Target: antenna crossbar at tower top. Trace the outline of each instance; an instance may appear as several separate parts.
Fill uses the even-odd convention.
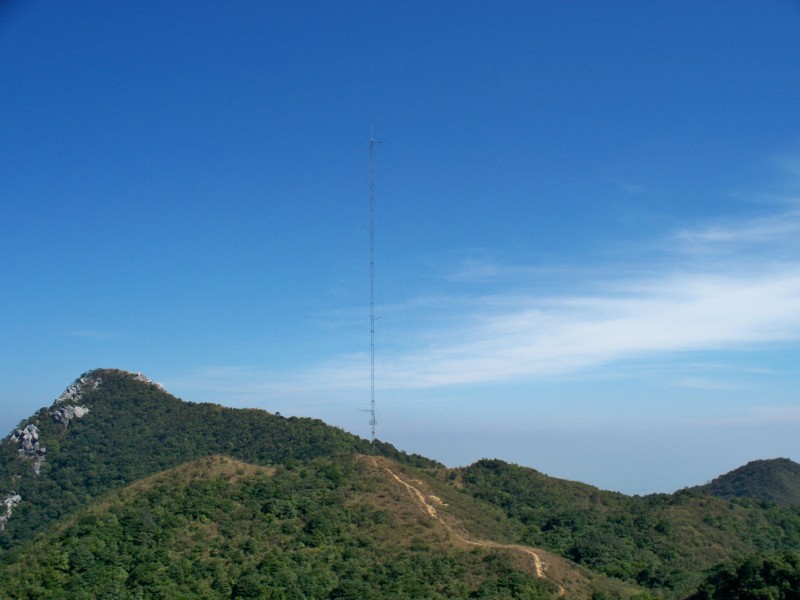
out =
[[[370,214],[370,411],[371,447],[372,454],[375,455],[375,431],[377,423],[375,409],[375,206],[374,183],[374,149],[375,143],[374,138],[371,134],[370,141],[370,169],[369,192]]]

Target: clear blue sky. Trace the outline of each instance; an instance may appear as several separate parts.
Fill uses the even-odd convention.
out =
[[[59,395],[74,378],[93,367],[112,367],[143,372],[182,398],[320,418],[368,438],[369,374],[369,136],[372,127],[378,140],[376,165],[377,357],[378,437],[454,466],[495,456],[555,475],[633,493],[668,491],[705,481],[752,459],[800,455],[800,4],[794,2],[101,2],[9,1],[0,5],[0,378],[0,423],[3,433]]]

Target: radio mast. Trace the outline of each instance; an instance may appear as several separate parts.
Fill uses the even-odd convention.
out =
[[[370,412],[371,444],[372,454],[375,455],[375,431],[377,423],[375,409],[375,206],[374,183],[374,151],[375,141],[371,133],[370,142],[370,169],[369,192],[370,214]]]

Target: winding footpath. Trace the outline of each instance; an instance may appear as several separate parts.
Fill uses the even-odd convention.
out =
[[[456,538],[463,543],[474,546],[496,549],[505,549],[524,553],[532,558],[536,577],[545,578],[544,565],[539,555],[530,548],[520,545],[504,544],[488,541],[478,541],[467,538],[452,528],[438,513],[435,507],[429,502],[427,497],[415,486],[404,480],[388,467],[384,465],[382,468],[390,474],[394,479],[405,487],[412,497],[418,501],[428,515],[438,521]],[[376,457],[371,457],[374,466],[379,467]],[[559,596],[563,595],[566,591],[559,585]],[[439,498],[431,497],[440,503]]]

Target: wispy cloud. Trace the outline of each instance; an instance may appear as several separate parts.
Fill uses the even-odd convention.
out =
[[[467,316],[458,326],[436,333],[437,344],[397,352],[388,347],[383,351],[379,367],[381,386],[385,389],[408,389],[495,382],[561,375],[624,360],[677,352],[752,349],[758,345],[800,339],[800,267],[758,275],[735,277],[676,274],[652,281],[613,287],[605,295],[525,299],[525,306]],[[240,393],[292,394],[365,388],[365,354],[342,355],[302,372],[276,374],[253,369],[227,369],[209,373],[207,379],[216,379],[223,387],[240,380]]]
[[[673,385],[675,387],[699,390],[729,391],[742,389],[743,386],[739,383],[724,379],[707,377],[688,377],[677,380]]]
[[[751,247],[757,245],[773,250],[779,247],[791,246],[796,247],[800,244],[800,210],[791,210],[780,214],[763,217],[744,222],[724,224],[714,224],[698,229],[678,231],[677,237],[686,251],[727,252],[741,252],[744,246]]]
[[[523,265],[509,265],[487,259],[467,259],[462,262],[457,269],[445,277],[446,281],[457,282],[474,282],[485,283],[500,280],[504,280],[542,274],[553,270],[548,268]]]
[[[608,295],[531,299],[529,306],[494,314],[479,315],[456,331],[442,333],[447,342],[421,352],[393,357],[393,372],[385,374],[391,384],[400,387],[473,383],[541,375],[554,375],[644,355],[700,350],[740,349],[757,344],[800,338],[800,269],[794,268],[764,275],[729,277],[681,274],[609,290]]]
[[[800,155],[793,153],[786,154],[781,154],[773,157],[772,162],[777,168],[781,170],[795,183],[800,177]]]
[[[416,389],[541,379],[626,364],[632,361],[697,352],[751,351],[777,344],[795,343],[800,340],[800,257],[795,246],[800,230],[800,210],[740,222],[705,226],[675,234],[684,246],[660,262],[671,267],[661,275],[640,276],[633,262],[603,269],[603,281],[581,286],[592,291],[548,296],[528,291],[530,280],[541,275],[539,269],[516,266],[505,267],[495,262],[466,262],[448,278],[452,282],[485,280],[488,293],[455,294],[411,299],[405,305],[409,313],[403,327],[395,327],[392,339],[382,338],[378,371],[382,389]],[[315,396],[365,389],[368,358],[363,352],[336,356],[296,373],[257,368],[231,369],[206,373],[204,387],[236,388],[242,394],[298,395]],[[733,389],[724,378],[695,369],[688,362],[684,373],[674,378],[677,385],[708,389]],[[702,246],[707,258],[684,267],[684,255]],[[767,248],[758,254],[752,252],[753,243]]]

